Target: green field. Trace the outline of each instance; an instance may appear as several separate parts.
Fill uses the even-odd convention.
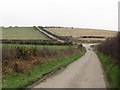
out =
[[[22,47],[35,48],[33,47],[39,48],[43,48],[56,49],[65,49],[72,48],[76,48],[78,47],[73,45],[73,46],[62,45],[58,46],[60,45],[27,45],[23,44],[25,45],[19,44],[0,44],[0,46],[8,48],[15,47]]]
[[[44,35],[40,32],[34,28],[32,27],[11,27],[7,28],[2,28],[0,31],[2,30],[2,39],[12,39],[23,40],[27,40],[31,39],[29,40],[33,39],[31,40],[38,39],[36,40],[42,39],[43,40],[47,40],[50,38],[46,38],[48,37]]]

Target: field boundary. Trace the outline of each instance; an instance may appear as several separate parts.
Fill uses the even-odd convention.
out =
[[[45,35],[49,38],[55,40],[60,40],[53,35],[47,32],[46,33],[46,29],[45,31],[42,27],[36,27],[36,29]]]
[[[54,37],[59,41],[63,42],[64,41],[68,41],[67,38],[60,36],[57,35],[47,30],[46,30],[42,27],[38,26],[38,28],[42,29],[41,30]]]
[[[55,40],[13,40],[3,39],[5,40],[0,40],[0,43],[5,44],[24,44],[37,45],[73,45],[72,42],[62,42]]]
[[[6,80],[10,81],[4,85],[3,84],[3,89],[8,88],[11,84],[15,83],[16,85],[10,87],[13,88],[23,88],[29,86],[27,85],[31,85],[37,81],[41,79],[44,80],[45,77],[43,77],[49,74],[50,76],[50,73],[54,73],[54,72],[59,70],[64,67],[65,67],[82,56],[84,55],[86,51],[85,49],[86,48],[82,49],[83,50],[79,52],[79,53],[71,55],[71,56],[66,57],[66,58],[61,60],[57,60],[53,62],[46,64],[45,64],[41,67],[42,66],[34,68],[32,71],[24,74],[21,74],[17,76],[12,75],[12,76],[5,77],[4,81],[5,80]],[[17,82],[15,81],[16,80],[20,81],[19,82],[18,82],[16,83]],[[21,81],[18,80],[20,80],[22,80],[22,83]],[[13,79],[14,79],[16,79],[14,81]],[[41,71],[43,72],[40,72]]]

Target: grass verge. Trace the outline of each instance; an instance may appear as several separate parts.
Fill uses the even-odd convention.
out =
[[[80,53],[74,54],[72,55],[65,58],[66,59],[59,60],[55,60],[52,62],[45,64],[41,66],[38,66],[34,68],[29,72],[23,73],[24,74],[13,75],[7,76],[3,78],[3,83],[2,87],[3,89],[8,88],[23,88],[34,83],[35,82],[40,79],[47,74],[53,71],[55,71],[61,68],[62,67],[64,67],[76,60],[82,56],[83,56],[86,51],[85,49],[84,49],[79,52]]]
[[[120,69],[119,71],[120,67],[112,60],[113,59],[107,56],[101,52],[99,52],[96,48],[96,53],[98,56],[103,66],[105,73],[107,77],[107,79],[109,83],[109,87],[112,88],[118,88],[118,90],[120,90],[120,79],[119,81]]]

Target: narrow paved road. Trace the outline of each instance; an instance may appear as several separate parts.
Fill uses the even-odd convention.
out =
[[[61,70],[54,74],[49,77],[41,83],[40,84],[35,86],[34,88],[106,88],[106,85],[103,72],[100,61],[99,60],[97,56],[94,51],[93,52],[91,47],[90,49],[90,45],[85,44],[84,47],[86,47],[87,51],[84,56],[83,56],[79,59],[68,66],[63,70]]]

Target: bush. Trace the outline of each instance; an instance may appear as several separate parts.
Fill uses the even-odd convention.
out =
[[[117,36],[113,38],[106,40],[107,41],[98,46],[98,50],[102,52],[106,55],[112,57],[110,58],[114,58],[112,59],[117,61],[116,62],[120,65],[120,46],[119,48],[120,40],[120,32],[118,32]]]
[[[2,60],[3,70],[3,74],[8,75],[12,73],[21,73],[29,71],[32,67],[40,65],[38,66],[42,65],[40,64],[48,63],[55,59],[59,59],[64,58],[67,56],[69,56],[80,51],[82,49],[72,48],[71,47],[67,49],[50,49],[46,47],[41,48],[33,47],[31,48],[23,46],[24,47],[15,46],[17,47],[3,47],[2,52]],[[9,69],[10,67],[10,71]]]

